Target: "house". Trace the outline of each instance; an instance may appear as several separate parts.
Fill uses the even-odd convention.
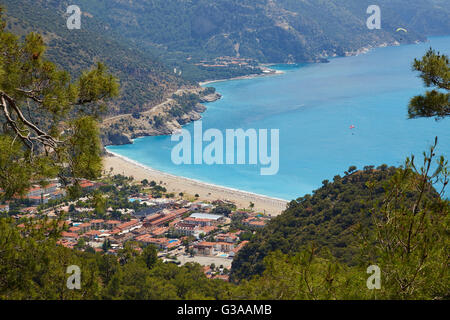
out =
[[[243,241],[230,252],[229,257],[231,257],[231,258],[235,256],[249,241]]]
[[[183,222],[178,222],[180,223],[175,224],[174,228],[177,234],[183,235],[186,236],[194,235],[194,234],[198,228],[199,227],[194,224],[191,224]]]
[[[174,226],[183,220],[179,218],[175,218],[177,219],[171,221],[170,223],[169,221],[169,227],[176,227]]]
[[[67,230],[71,233],[73,233],[80,234],[81,232],[81,228],[76,226],[72,226],[74,227],[71,227]]]
[[[214,254],[214,251],[215,243],[211,242],[207,242],[203,241],[193,246],[193,250],[195,254],[203,255],[207,255],[210,256]]]
[[[160,236],[164,234],[168,231],[168,228],[166,227],[161,227],[154,229],[149,233],[153,236],[156,237]]]
[[[205,235],[217,229],[217,227],[213,226],[203,226],[191,223],[187,223],[183,221],[180,222],[174,225],[174,228],[177,234],[185,236],[193,236],[199,239],[201,234]]]
[[[76,233],[68,232],[62,232],[61,235],[64,240],[71,241],[77,241],[79,237],[80,236]]]
[[[51,183],[44,187],[36,185],[29,189],[28,189],[25,197],[31,202],[35,204],[42,204],[40,203],[46,204],[50,200],[63,198],[66,194],[65,190],[60,188],[60,185],[57,183]]]
[[[178,239],[158,238],[153,238],[150,234],[147,234],[136,237],[135,240],[144,244],[145,245],[153,245],[160,249],[165,250],[173,248],[179,246],[182,242]]]
[[[28,207],[21,209],[20,212],[23,213],[28,214],[32,214],[37,213],[37,207]]]
[[[83,223],[77,226],[78,227],[80,228],[80,233],[86,233],[86,232],[91,230],[91,223],[89,222],[85,222],[87,223]]]
[[[243,220],[242,223],[243,225],[253,229],[256,229],[263,228],[269,220],[270,219],[259,217],[250,217],[248,218]]]
[[[75,241],[71,241],[63,239],[61,239],[56,242],[58,243],[56,244],[61,245],[67,248],[72,249],[73,249],[76,244],[76,242]]]
[[[138,228],[142,227],[142,225],[138,219],[133,219],[129,221],[124,223],[123,223],[116,228],[119,229],[121,234],[130,232],[131,231]]]
[[[181,209],[174,210],[173,213],[176,214],[177,217],[179,218],[183,216],[184,214],[188,212],[188,209],[186,208],[179,208]]]
[[[214,248],[216,251],[223,252],[227,253],[232,251],[234,249],[235,245],[231,243],[223,242],[215,242],[214,244]]]
[[[232,233],[223,233],[225,234],[220,234],[215,236],[216,241],[223,242],[232,243],[236,243],[239,239],[239,238],[236,234]]]
[[[0,212],[9,212],[9,205],[7,204],[3,205],[0,205]]]
[[[206,226],[202,227],[198,227],[198,229],[196,233],[194,235],[198,240],[202,234],[205,235],[206,235],[218,229],[216,226]]]
[[[92,241],[99,237],[102,233],[101,231],[95,230],[91,230],[81,235],[82,237],[86,238],[91,241]]]
[[[183,220],[185,223],[197,225],[204,227],[204,226],[208,226],[217,225],[224,221],[224,216],[220,215],[209,214],[201,213],[194,213],[187,218]]]
[[[91,228],[97,230],[103,229],[104,227],[105,221],[102,219],[94,219],[96,220],[91,220]]]
[[[210,266],[208,264],[207,266],[203,266],[203,273],[207,276],[205,277],[210,278],[212,274],[212,271]]]
[[[162,213],[156,214],[149,216],[144,219],[144,227],[158,227],[173,220],[177,218],[177,214],[173,212],[168,214]]]
[[[104,222],[104,227],[109,230],[113,230],[117,228],[122,222],[121,222],[117,220],[108,220]]]
[[[211,278],[213,279],[221,279],[219,280],[227,281],[228,283],[229,279],[229,275],[216,275]]]
[[[96,188],[96,184],[88,180],[83,180],[79,182],[79,186],[85,191],[91,191],[95,189]]]

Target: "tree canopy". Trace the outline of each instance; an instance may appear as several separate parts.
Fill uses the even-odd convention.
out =
[[[72,80],[68,72],[57,67],[45,58],[45,46],[42,36],[36,33],[29,33],[23,41],[13,34],[5,31],[5,23],[0,19],[0,146],[2,151],[0,155],[0,186],[7,198],[23,192],[29,185],[31,181],[43,181],[49,178],[59,178],[65,185],[72,185],[80,178],[94,179],[100,175],[102,167],[100,158],[101,146],[99,138],[98,118],[105,109],[108,100],[117,96],[119,92],[119,85],[117,79],[107,72],[105,65],[99,63],[90,70],[83,72],[78,79]]]
[[[450,96],[449,92],[450,88],[450,69],[448,56],[435,51],[430,48],[428,52],[420,60],[415,58],[413,65],[413,69],[420,72],[420,77],[423,81],[426,87],[431,87],[436,88],[430,91],[426,91],[424,95],[418,95],[412,98],[409,104],[408,113],[410,118],[427,117],[434,117],[438,119],[450,116]]]

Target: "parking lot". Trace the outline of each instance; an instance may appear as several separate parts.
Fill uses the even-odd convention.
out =
[[[203,266],[210,265],[214,263],[217,266],[223,265],[225,267],[230,267],[232,262],[232,259],[221,257],[211,256],[196,256],[192,257],[185,255],[178,255],[178,259],[181,263],[182,265],[188,262],[196,262]]]

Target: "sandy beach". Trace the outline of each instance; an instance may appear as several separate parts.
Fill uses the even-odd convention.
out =
[[[150,181],[163,182],[163,186],[170,192],[178,194],[181,192],[187,195],[193,196],[198,193],[200,200],[208,201],[219,200],[227,200],[232,201],[236,204],[238,208],[248,208],[251,201],[255,204],[254,211],[264,212],[273,216],[279,215],[286,207],[288,201],[269,197],[239,190],[224,187],[173,175],[149,168],[125,158],[109,153],[109,156],[103,158],[104,168],[107,172],[112,168],[113,174],[120,174],[133,177],[139,181],[146,179]]]
[[[232,80],[236,80],[251,79],[261,77],[279,75],[284,74],[284,72],[280,70],[277,70],[268,68],[264,68],[264,70],[268,70],[269,72],[270,73],[255,74],[242,76],[225,79],[211,80],[202,82],[198,82],[200,86],[205,86],[214,83],[228,81]]]

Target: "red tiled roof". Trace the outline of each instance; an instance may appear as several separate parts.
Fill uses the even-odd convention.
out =
[[[117,220],[108,220],[106,221],[105,222],[105,223],[110,224],[121,224],[121,222]]]
[[[119,229],[122,231],[135,225],[138,224],[139,220],[135,219],[133,219],[129,221],[122,224],[118,226],[118,230]]]
[[[153,226],[157,226],[174,219],[176,218],[176,214],[172,213],[166,215],[162,215],[156,219],[152,220],[148,222],[147,223]]]
[[[94,186],[94,183],[93,183],[89,181],[83,181],[79,183],[79,184],[81,188],[85,188]]]
[[[233,252],[237,253],[240,250],[250,241],[244,241],[242,242],[238,245],[238,246],[233,249]]]
[[[181,215],[189,211],[187,210],[189,209],[184,208],[180,208],[182,209],[179,209],[172,212],[177,215]]]
[[[203,233],[207,234],[217,229],[217,227],[213,226],[206,226],[202,227],[198,230],[203,231]]]
[[[90,227],[91,225],[91,223],[89,223],[91,222],[83,223],[77,226],[81,228],[86,227]]]
[[[213,242],[208,242],[204,241],[202,242],[201,242],[194,246],[212,247],[216,244]]]
[[[103,233],[97,230],[91,230],[86,232],[82,235],[88,236],[93,235],[99,235]]]
[[[78,234],[70,232],[62,232],[61,235],[62,237],[73,238],[78,238],[79,236]]]
[[[156,236],[161,235],[168,231],[168,228],[162,227],[158,228],[157,228],[151,231],[151,234],[156,235]]]
[[[212,278],[214,279],[218,279],[226,281],[229,281],[229,276],[227,275],[217,275]]]

